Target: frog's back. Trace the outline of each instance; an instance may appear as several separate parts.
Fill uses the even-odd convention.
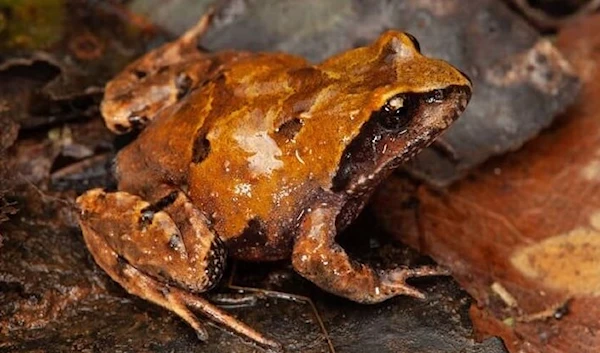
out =
[[[297,89],[313,82],[315,86],[320,86],[324,77],[300,58],[286,54],[255,54],[223,67],[203,85],[173,106],[165,108],[142,132],[139,137],[121,152],[118,159],[118,166],[129,168],[122,171],[119,188],[153,199],[159,198],[163,192],[157,185],[175,185],[187,191],[193,201],[213,222],[214,227],[221,237],[230,243],[232,255],[247,259],[277,259],[287,257],[291,248],[291,230],[295,225],[303,205],[318,186],[319,171],[307,166],[312,150],[309,143],[298,143],[295,135],[302,127],[299,116],[308,110],[314,99],[310,89]]]
[[[313,129],[310,124],[303,125],[302,120],[313,105],[317,93],[327,78],[319,71],[307,65],[304,60],[284,54],[266,54],[254,60],[234,66],[211,84],[211,99],[204,123],[195,133],[192,163],[189,167],[189,193],[192,198],[214,221],[213,225],[219,234],[228,242],[231,256],[251,260],[281,259],[288,257],[291,250],[293,231],[297,226],[302,210],[321,186],[321,180],[330,179],[328,168],[319,168],[332,162],[313,163],[313,143],[326,143],[326,141],[306,141],[301,137],[305,129]],[[320,155],[320,159],[326,160],[328,156]]]

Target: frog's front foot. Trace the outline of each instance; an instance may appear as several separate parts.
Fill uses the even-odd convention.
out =
[[[335,222],[340,208],[324,203],[312,209],[309,213],[305,215],[293,249],[292,263],[297,272],[323,289],[329,292],[360,303],[378,303],[398,295],[407,295],[424,299],[424,294],[406,283],[407,278],[440,275],[448,275],[447,271],[437,267],[401,268],[385,271],[378,271],[365,264],[358,263],[350,259],[342,247],[335,242],[336,229]]]
[[[214,286],[220,279],[225,265],[226,257],[225,248],[219,237],[209,227],[209,223],[202,212],[196,208],[182,192],[173,191],[152,204],[126,192],[107,193],[99,188],[87,192],[76,200],[80,211],[80,223],[86,244],[99,266],[130,293],[155,303],[175,313],[193,327],[202,341],[209,337],[203,325],[190,309],[199,311],[210,319],[266,347],[279,349],[280,344],[267,338],[216,307],[198,295]]]

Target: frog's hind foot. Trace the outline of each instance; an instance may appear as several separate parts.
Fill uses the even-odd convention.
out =
[[[276,342],[269,339],[197,295],[209,289],[219,281],[225,265],[226,256],[224,245],[218,236],[208,227],[209,222],[184,194],[178,191],[172,191],[152,204],[126,192],[107,193],[99,188],[87,192],[76,200],[80,211],[80,223],[86,244],[98,265],[131,294],[138,296],[172,311],[192,326],[201,340],[206,340],[208,336],[206,329],[191,309],[202,314],[212,321],[273,351],[282,347]]]
[[[283,352],[283,349],[280,343],[274,340],[268,338],[215,306],[202,298],[183,291],[179,290],[175,295],[187,306],[197,310],[208,316],[213,321],[223,326],[239,335],[246,337],[253,341],[262,347],[269,349],[269,352]]]
[[[161,284],[137,270],[132,266],[128,264],[123,264],[121,270],[128,284],[126,288],[130,293],[146,299],[167,309],[175,313],[192,327],[201,341],[206,341],[208,338],[208,334],[204,326],[190,308],[201,313],[214,322],[239,335],[248,338],[263,347],[268,348],[275,352],[281,352],[281,345],[277,342],[266,337],[217,307],[201,297],[175,287],[171,287]]]
[[[201,341],[206,341],[209,337],[204,325],[190,309],[190,308],[201,313],[211,320],[234,332],[239,335],[244,336],[260,345],[276,351],[282,349],[279,343],[269,339],[207,301],[199,296],[173,286],[165,285],[138,270],[121,257],[115,254],[105,257],[97,263],[106,270],[113,278],[116,273],[118,277],[117,282],[123,286],[129,293],[152,302],[175,313],[192,327]]]
[[[208,334],[203,323],[189,310],[179,294],[180,290],[162,284],[138,270],[121,257],[115,254],[111,254],[114,256],[108,256],[97,262],[114,279],[118,276],[117,282],[127,290],[131,294],[135,295],[158,305],[175,313],[192,327],[201,341],[206,341],[208,338]]]

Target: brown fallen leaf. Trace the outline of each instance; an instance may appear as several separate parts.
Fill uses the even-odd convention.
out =
[[[470,311],[480,334],[501,335],[511,352],[530,352],[591,353],[600,351],[600,257],[600,52],[600,16],[596,15],[566,28],[559,34],[557,44],[571,61],[584,82],[583,90],[576,105],[549,130],[517,152],[488,162],[468,178],[445,190],[435,190],[422,186],[416,188],[398,178],[387,183],[374,202],[387,228],[407,243],[419,248],[440,263],[452,269],[455,278],[477,301]],[[412,191],[416,192],[418,202],[402,202]]]

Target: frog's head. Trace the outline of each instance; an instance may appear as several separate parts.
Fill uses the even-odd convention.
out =
[[[392,170],[408,160],[435,140],[464,111],[471,95],[472,85],[468,77],[446,62],[421,55],[418,43],[411,35],[399,32],[387,31],[373,45],[352,50],[327,60],[320,65],[331,76],[347,82],[345,94],[360,98],[360,107],[352,116],[353,124],[358,124],[352,138],[346,145],[332,184],[333,190],[354,194],[366,193]]]

